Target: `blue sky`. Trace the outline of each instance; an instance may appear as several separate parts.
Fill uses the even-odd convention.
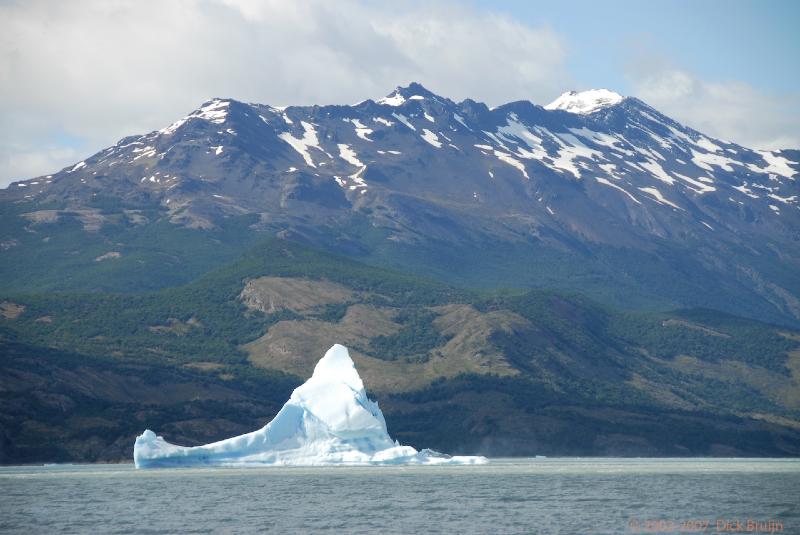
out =
[[[511,0],[502,2],[476,1],[475,6],[490,12],[503,12],[534,27],[549,26],[564,37],[567,44],[569,69],[580,84],[587,87],[604,86],[626,93],[633,89],[626,75],[631,63],[640,57],[674,63],[708,78],[723,81],[737,80],[744,81],[765,92],[788,92],[800,89],[800,0],[669,0],[642,0],[543,2]]]
[[[466,0],[336,0],[263,1],[259,0],[70,0],[0,1],[0,188],[13,181],[51,173],[77,162],[127,136],[165,127],[213,95],[275,105],[347,103],[384,96],[395,87],[415,80],[456,101],[468,97],[494,105],[520,99],[544,105],[566,90],[605,87],[643,100],[673,118],[707,134],[757,148],[800,148],[800,1],[622,0],[553,2]]]

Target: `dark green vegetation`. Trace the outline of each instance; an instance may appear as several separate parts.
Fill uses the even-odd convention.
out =
[[[249,251],[232,264],[208,274],[185,286],[146,294],[70,293],[23,294],[8,296],[9,301],[25,303],[27,321],[14,322],[15,330],[33,344],[48,345],[92,355],[116,354],[149,361],[169,359],[184,362],[202,360],[223,363],[246,363],[246,358],[239,346],[257,337],[272,323],[294,317],[289,311],[266,315],[248,313],[238,298],[245,279],[263,275],[320,278],[342,283],[356,290],[391,295],[393,306],[414,305],[434,305],[457,300],[462,292],[430,281],[382,270],[278,240],[267,240]],[[343,313],[339,304],[327,308],[318,318],[331,322]],[[194,317],[193,325],[184,332],[175,334],[169,327],[172,322],[188,323]],[[162,331],[162,336],[154,336],[154,329]],[[376,301],[383,302],[386,298],[376,297]]]
[[[654,239],[658,247],[650,251],[586,244],[574,251],[554,250],[538,240],[508,243],[489,241],[462,246],[447,242],[407,245],[367,240],[369,254],[353,255],[369,263],[376,263],[404,271],[429,274],[460,287],[496,289],[504,287],[554,289],[569,292],[577,292],[618,308],[645,310],[666,310],[689,307],[703,307],[727,311],[743,316],[800,328],[800,322],[788,315],[777,310],[774,303],[747,290],[744,285],[722,282],[708,267],[693,257],[692,251],[701,246],[700,242],[691,242],[678,246]],[[771,253],[752,259],[760,271],[785,280],[787,288],[800,287],[800,272],[795,267],[784,265],[778,256]],[[730,251],[731,256],[746,255],[750,251]]]
[[[118,206],[98,202],[91,209],[71,210],[59,205],[18,204],[0,203],[0,243],[9,235],[0,265],[0,292],[78,291],[133,292],[153,290],[185,284],[214,267],[232,261],[259,239],[259,235],[246,229],[259,218],[250,215],[226,218],[216,228],[204,231],[179,227],[163,220],[163,210],[150,204]],[[117,252],[120,256],[103,258],[108,252]],[[25,213],[38,215],[24,217]]]
[[[375,337],[372,341],[372,350],[371,355],[383,360],[394,360],[402,357],[419,362],[426,362],[431,358],[430,353],[433,349],[446,343],[449,338],[438,331],[433,324],[436,314],[425,308],[410,308],[401,312],[394,320],[402,324],[402,328],[393,335],[382,335]]]
[[[494,455],[568,454],[675,455],[800,455],[800,333],[707,310],[664,312],[618,312],[581,296],[549,291],[491,293],[460,290],[434,281],[368,266],[288,241],[272,239],[255,244],[235,261],[180,286],[147,293],[81,293],[21,292],[2,296],[0,382],[0,459],[4,462],[128,460],[135,435],[149,427],[182,444],[201,443],[255,429],[269,420],[304,376],[288,375],[271,353],[249,354],[242,346],[279,327],[285,332],[303,324],[343,326],[352,307],[347,302],[329,304],[304,314],[283,310],[268,314],[247,309],[239,298],[246,280],[263,276],[324,280],[344,286],[356,295],[361,306],[392,317],[397,329],[386,334],[355,339],[365,366],[401,366],[394,388],[367,387],[383,406],[392,435],[413,445]],[[455,358],[488,360],[454,376],[436,367]]]
[[[0,380],[0,460],[13,463],[130,460],[132,453],[132,437],[142,432],[144,426],[156,428],[187,444],[200,444],[253,430],[263,425],[265,415],[276,413],[300,381],[284,374],[233,365],[217,368],[178,367],[167,362],[138,362],[134,359],[93,357],[20,343],[6,332],[0,344],[3,359]]]
[[[555,289],[567,292],[577,292],[614,307],[639,310],[667,310],[689,307],[705,307],[799,328],[799,321],[775,309],[775,304],[737,284],[718,285],[717,276],[688,252],[701,245],[690,241],[680,247],[664,242],[652,251],[584,245],[573,251],[556,250],[539,240],[512,242],[485,240],[475,244],[432,240],[411,245],[387,239],[390,233],[371,224],[363,213],[351,214],[335,228],[322,226],[291,233],[299,242],[331,251],[355,260],[425,277],[429,276],[458,287],[495,289],[504,287]],[[94,197],[89,208],[72,209],[67,206],[32,202],[0,204],[0,245],[4,257],[0,265],[0,291],[4,294],[42,291],[136,293],[185,285],[238,259],[268,234],[287,230],[283,224],[261,224],[258,214],[218,217],[209,228],[189,228],[169,222],[164,208],[145,201],[137,203]],[[786,288],[800,287],[800,273],[770,253],[752,259],[759,271],[786,281]],[[748,251],[732,251],[739,256]]]

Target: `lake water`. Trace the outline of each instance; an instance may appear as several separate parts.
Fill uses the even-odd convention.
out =
[[[350,467],[135,470],[131,465],[70,465],[0,468],[0,533],[262,533],[507,533],[512,534],[723,533],[747,532],[748,523],[762,532],[800,533],[800,460],[755,459],[500,459],[483,466],[402,467]]]

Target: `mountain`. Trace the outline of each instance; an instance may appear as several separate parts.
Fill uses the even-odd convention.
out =
[[[783,456],[800,454],[800,331],[704,310],[662,312],[618,311],[581,296],[549,291],[488,292],[457,289],[438,282],[371,266],[275,237],[250,248],[242,257],[181,287],[136,294],[42,292],[0,300],[0,463],[130,461],[135,437],[149,426],[174,444],[199,445],[250,432],[274,418],[295,387],[312,374],[317,358],[336,340],[347,345],[368,391],[380,404],[391,436],[418,449],[426,447],[457,454],[514,455],[700,455]]]
[[[162,130],[130,138],[51,175],[18,182],[0,191],[0,436],[0,462],[129,460],[134,437],[146,427],[157,428],[169,441],[193,446],[244,433],[270,420],[332,342],[347,344],[368,389],[381,404],[391,435],[406,444],[451,452],[495,455],[797,455],[800,451],[798,344],[800,340],[799,150],[758,151],[706,136],[668,118],[641,101],[605,90],[566,93],[544,108],[522,100],[493,108],[469,99],[456,103],[413,83],[381,99],[348,106],[274,107],[215,98]]]
[[[668,118],[640,100],[605,90],[566,93],[544,108],[523,100],[492,108],[469,99],[456,103],[413,82],[376,101],[366,100],[351,106],[275,107],[216,98],[163,129],[129,138],[59,172],[12,184],[0,193],[1,249],[0,290],[7,292],[49,290],[143,291],[182,284],[234,258],[267,234],[291,238],[372,263],[432,276],[458,285],[492,287],[549,287],[583,292],[616,306],[663,309],[701,306],[788,325],[800,326],[800,251],[799,150],[758,151],[707,136]]]

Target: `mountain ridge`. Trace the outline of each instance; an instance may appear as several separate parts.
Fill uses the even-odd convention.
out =
[[[800,322],[800,206],[797,180],[800,151],[757,151],[709,137],[676,122],[636,98],[618,96],[589,113],[573,113],[518,100],[492,108],[469,99],[456,103],[413,83],[377,101],[366,100],[354,105],[276,107],[213,98],[182,119],[142,136],[132,136],[60,172],[17,183],[0,192],[0,205],[31,206],[16,216],[15,226],[49,234],[58,220],[79,219],[89,233],[101,234],[114,225],[133,225],[138,208],[146,207],[155,219],[181,228],[210,231],[229,218],[251,215],[259,219],[242,232],[267,232],[346,252],[366,261],[440,276],[455,283],[473,285],[479,277],[451,275],[470,257],[477,273],[502,273],[491,285],[553,286],[601,295],[620,283],[635,300],[654,306],[708,306],[769,321]],[[2,239],[11,258],[24,247],[48,248],[30,243],[30,236],[9,232]],[[487,247],[493,252],[478,260],[468,252]],[[524,267],[531,262],[542,265],[537,273]],[[668,279],[675,289],[661,288]]]

